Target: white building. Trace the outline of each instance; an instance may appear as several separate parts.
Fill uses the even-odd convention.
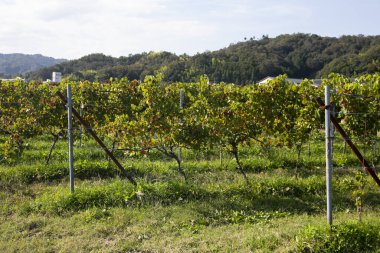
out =
[[[25,81],[25,79],[20,77],[15,77],[17,78],[9,79],[0,79],[2,81]]]
[[[274,77],[268,76],[258,82],[258,84],[264,84],[276,78]],[[294,83],[299,84],[305,79],[291,78],[286,78],[285,80]],[[313,86],[319,87],[318,86],[321,84],[322,80],[323,79],[311,79],[313,82]]]

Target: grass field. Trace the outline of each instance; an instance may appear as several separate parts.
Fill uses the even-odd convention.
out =
[[[264,151],[256,145],[245,149],[240,153],[251,184],[247,184],[235,168],[235,161],[224,152],[220,161],[219,151],[207,154],[184,151],[183,167],[189,178],[186,183],[176,171],[176,163],[154,152],[148,157],[125,157],[121,153],[117,154],[125,168],[134,174],[138,183],[137,189],[125,179],[119,178],[117,168],[106,160],[104,153],[90,140],[84,139],[84,146],[75,148],[75,194],[69,193],[66,140],[58,142],[49,165],[44,164],[51,142],[50,136],[44,136],[30,141],[21,158],[11,163],[3,161],[0,165],[0,252],[295,252],[299,251],[312,252],[324,251],[316,246],[323,239],[319,232],[326,230],[324,147],[323,141],[305,145],[297,170],[297,156],[295,151],[287,148],[273,148]],[[358,164],[349,151],[344,151],[342,142],[337,142],[335,146],[333,184],[334,229],[340,251],[333,251],[332,247],[329,252],[350,252],[340,248],[342,243],[352,243],[357,241],[363,252],[375,252],[380,246],[380,190],[369,176],[365,176],[362,222],[359,223],[353,193],[358,188],[355,176]],[[375,150],[374,162],[378,161],[379,151]],[[330,241],[334,234],[329,234]]]

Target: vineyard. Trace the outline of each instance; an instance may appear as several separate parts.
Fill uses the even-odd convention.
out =
[[[68,185],[67,138],[67,106],[58,94],[66,94],[67,83],[0,82],[0,166],[1,236],[0,251],[82,252],[227,252],[271,251],[334,252],[334,246],[355,253],[358,249],[370,251],[380,247],[378,213],[380,206],[379,190],[372,178],[365,174],[342,138],[334,135],[333,204],[335,222],[331,234],[327,234],[325,217],[326,209],[324,134],[324,112],[315,101],[322,97],[326,84],[332,89],[333,114],[373,167],[378,169],[380,164],[379,140],[380,122],[380,74],[372,74],[352,79],[332,74],[316,87],[310,79],[297,84],[286,81],[286,76],[280,76],[265,84],[238,85],[222,83],[211,83],[204,75],[195,83],[165,83],[160,75],[148,77],[142,82],[119,79],[105,83],[87,82],[71,82],[73,97],[73,108],[82,116],[85,125],[74,119],[74,148],[75,192],[71,194]],[[121,171],[89,134],[89,130],[94,132],[122,165]],[[356,237],[366,233],[365,241]],[[350,241],[353,245],[346,245],[343,241]]]

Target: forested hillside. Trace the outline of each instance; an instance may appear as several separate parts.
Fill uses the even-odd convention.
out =
[[[297,78],[310,78],[327,76],[331,72],[341,73],[347,75],[355,75],[380,71],[380,36],[344,36],[337,38],[306,34],[294,34],[290,35],[281,35],[275,38],[263,37],[259,39],[253,38],[245,38],[245,40],[216,51],[208,51],[191,56],[185,54],[180,56],[167,52],[151,52],[132,55],[116,58],[99,54],[88,55],[79,59],[63,63],[28,74],[26,77],[30,79],[49,79],[52,71],[61,71],[65,77],[76,80],[105,81],[112,77],[117,78],[126,76],[131,80],[135,79],[142,80],[147,74],[153,74],[158,71],[164,72],[166,81],[193,81],[203,74],[207,74],[212,82],[232,82],[241,84],[255,82],[267,76],[274,76],[282,74]]]
[[[14,75],[19,75],[26,72],[35,71],[39,69],[61,63],[65,61],[64,59],[56,59],[49,57],[43,56],[39,54],[32,55],[18,54],[0,54],[0,78],[8,78],[16,76]]]

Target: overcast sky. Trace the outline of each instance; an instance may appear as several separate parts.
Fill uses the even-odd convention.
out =
[[[207,50],[216,50],[251,37],[261,38],[263,34],[272,37],[286,33],[312,33],[324,36],[339,36],[349,34],[380,35],[380,0],[217,0],[68,0],[0,0],[0,53],[12,53],[41,54],[58,58],[74,59],[92,53],[104,53],[108,55],[117,56],[153,51],[168,51],[180,54],[186,53],[190,55]]]

